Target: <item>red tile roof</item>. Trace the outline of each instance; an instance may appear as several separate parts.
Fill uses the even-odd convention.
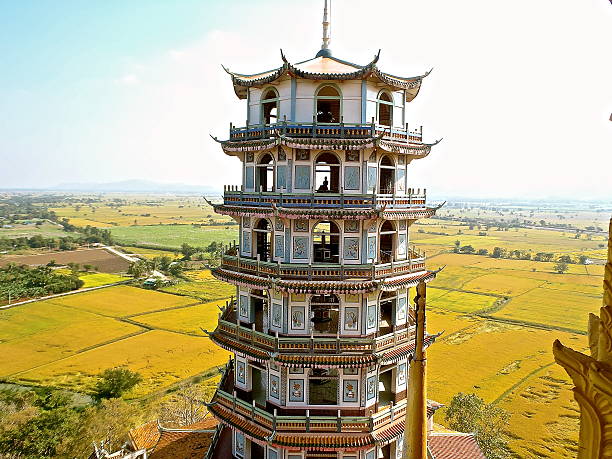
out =
[[[135,450],[144,449],[151,449],[157,444],[160,434],[157,421],[151,421],[129,431],[128,435],[133,447]]]
[[[152,421],[129,431],[129,437],[135,450],[146,449],[150,452],[149,456],[153,459],[189,459],[196,458],[200,459],[205,456],[212,441],[218,422],[213,416],[180,429],[169,429],[160,426],[157,421]]]
[[[467,433],[461,433],[455,432],[451,433],[433,432],[428,439],[428,445],[430,450],[433,455],[434,459],[486,459],[485,455],[481,451],[473,434]]]

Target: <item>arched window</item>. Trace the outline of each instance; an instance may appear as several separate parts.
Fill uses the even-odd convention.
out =
[[[256,167],[257,171],[256,182],[256,190],[259,191],[269,192],[274,191],[274,161],[272,156],[268,153],[267,153],[261,157]]]
[[[340,161],[333,153],[322,153],[317,158],[315,162],[315,186],[316,192],[339,193],[340,175]]]
[[[380,170],[379,189],[381,194],[393,194],[395,191],[395,166],[392,160],[388,155],[384,155],[381,160],[380,165]]]
[[[262,124],[273,124],[278,122],[278,111],[279,97],[277,92],[274,88],[270,88],[265,90],[261,100],[262,114]]]
[[[338,331],[340,302],[337,296],[333,294],[314,295],[310,301],[311,313],[312,330],[314,334],[331,334],[336,335]]]
[[[390,221],[385,221],[381,227],[380,232],[380,238],[379,261],[381,263],[390,263],[394,258],[394,243],[396,235],[396,231],[393,225]]]
[[[261,261],[272,261],[271,257],[272,252],[271,248],[272,228],[270,223],[267,219],[263,218],[258,221],[253,230],[255,234],[255,243],[256,251],[255,256],[259,255]]]
[[[334,223],[330,221],[321,221],[313,229],[313,259],[315,263],[339,263],[339,248],[340,232],[338,226]]]
[[[378,124],[386,126],[392,126],[393,110],[393,100],[391,95],[388,92],[384,91],[379,94],[377,101],[378,108],[377,109],[378,120]]]
[[[319,89],[316,94],[316,118],[318,123],[340,123],[341,119],[341,96],[338,90],[334,86],[327,85]]]
[[[309,405],[338,405],[338,391],[339,375],[338,370],[334,369],[314,368],[310,370],[308,384],[309,382]]]

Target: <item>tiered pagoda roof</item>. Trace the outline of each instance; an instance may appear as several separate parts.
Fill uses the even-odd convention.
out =
[[[397,76],[381,71],[377,65],[380,55],[380,50],[371,62],[365,65],[356,64],[336,58],[330,55],[317,57],[293,64],[289,62],[281,50],[282,65],[274,69],[254,74],[243,74],[231,71],[224,67],[225,71],[231,76],[236,95],[241,99],[246,99],[248,88],[260,86],[271,83],[286,76],[315,80],[345,80],[370,79],[387,85],[395,89],[406,90],[406,101],[411,101],[418,95],[422,81],[432,70],[418,76],[406,77]]]

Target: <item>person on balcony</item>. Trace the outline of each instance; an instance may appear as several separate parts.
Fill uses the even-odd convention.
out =
[[[325,192],[329,191],[329,184],[327,176],[325,176],[324,179],[323,184],[318,187],[317,192]]]

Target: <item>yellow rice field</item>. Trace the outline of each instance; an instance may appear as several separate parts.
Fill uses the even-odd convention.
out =
[[[513,299],[501,310],[492,315],[497,318],[505,318],[539,324],[561,327],[586,332],[589,312],[596,312],[602,303],[601,297],[589,296],[571,291],[555,290],[548,288],[537,288]]]
[[[228,353],[212,343],[208,338],[188,336],[159,330],[154,330],[125,339],[59,360],[23,373],[19,377],[20,381],[40,385],[48,385],[86,391],[95,383],[97,374],[108,368],[119,366],[126,366],[142,375],[143,380],[128,396],[137,397],[176,383],[201,372],[208,368],[224,364],[228,358]]]
[[[226,300],[220,300],[207,303],[199,304],[189,308],[176,309],[140,315],[133,317],[133,321],[162,329],[205,336],[202,329],[213,331],[216,327],[220,310],[217,308],[225,305]]]
[[[193,304],[198,301],[190,298],[164,294],[154,291],[142,289],[135,287],[121,285],[113,287],[49,300],[54,304],[113,317],[122,317],[137,314]]]
[[[0,377],[8,377],[17,373],[72,355],[87,348],[124,337],[142,331],[139,327],[88,312],[64,307],[48,301],[43,301],[19,306],[0,312],[0,355],[11,357],[0,359]]]

